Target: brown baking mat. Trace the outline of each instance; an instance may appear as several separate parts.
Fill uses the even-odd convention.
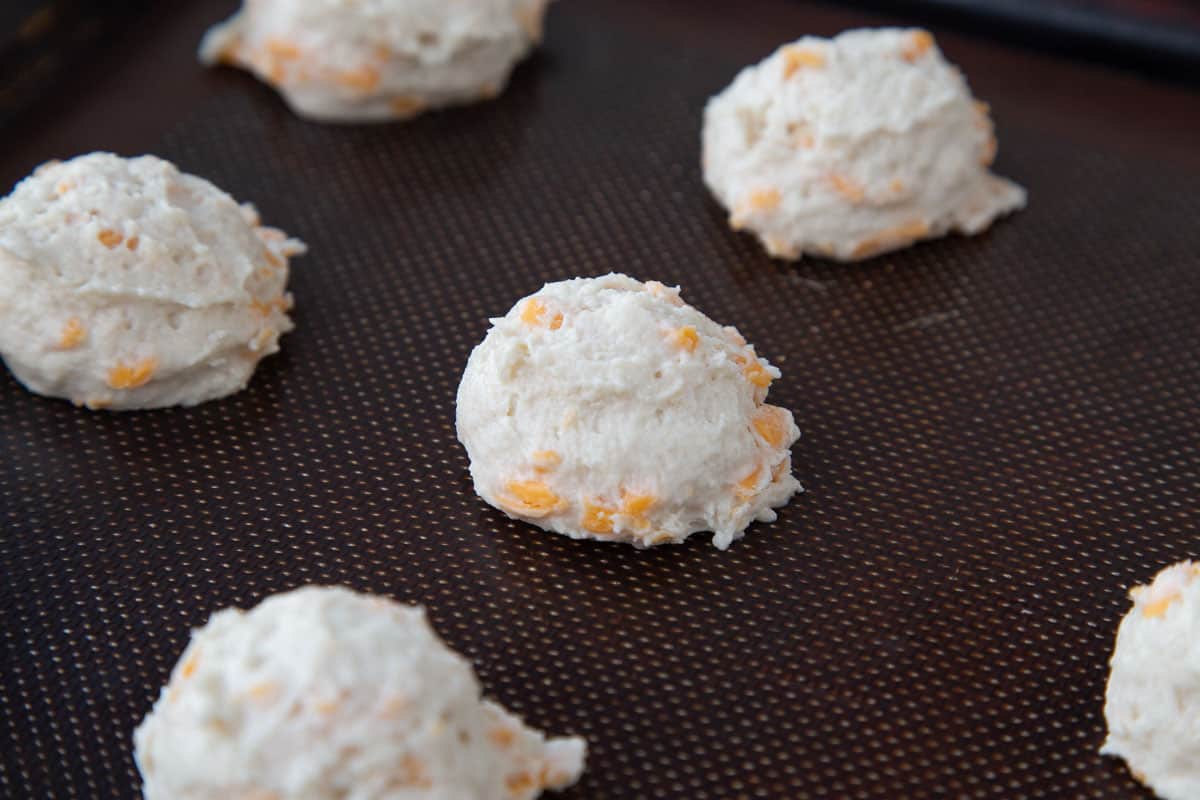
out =
[[[546,46],[498,101],[386,127],[321,127],[296,120],[270,91],[236,71],[202,71],[191,57],[204,25],[226,14],[232,3],[201,1],[142,20],[87,72],[47,99],[0,142],[0,172],[10,183],[45,158],[95,149],[151,150],[259,205],[267,221],[307,240],[312,252],[294,268],[297,329],[241,395],[194,409],[130,414],[91,413],[30,395],[0,375],[0,612],[3,616],[0,697],[0,796],[135,797],[131,737],[187,639],[214,610],[310,582],[338,582],[426,604],[441,635],[475,662],[487,692],[550,732],[585,734],[593,751],[574,798],[1136,797],[1122,766],[1099,757],[1106,660],[1129,585],[1200,549],[1196,494],[1200,480],[1200,233],[1200,99],[1194,94],[948,35],[942,45],[995,109],[1002,145],[998,169],[1030,188],[1030,208],[977,239],[950,238],[855,266],[776,264],[727,226],[699,180],[698,127],[704,99],[783,39],[881,20],[819,6],[779,1],[573,0],[553,7]],[[494,316],[548,280],[614,270],[682,284],[687,299],[719,321],[734,324],[785,372],[770,398],[793,410],[804,433],[794,461],[808,492],[723,554],[700,535],[684,546],[653,550],[572,541],[507,520],[474,497],[453,428],[454,391],[467,355]]]

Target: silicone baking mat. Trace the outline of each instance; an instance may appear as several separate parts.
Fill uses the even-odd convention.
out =
[[[196,408],[127,414],[91,413],[31,395],[0,375],[0,642],[0,796],[136,797],[130,732],[150,707],[190,632],[216,610],[310,582],[339,583],[427,605],[440,635],[474,662],[487,692],[549,732],[585,734],[592,748],[585,778],[564,798],[1128,798],[1139,793],[1119,762],[1099,758],[1106,663],[1128,588],[1174,560],[1200,556],[1197,491],[1200,480],[1200,234],[1200,103],[1196,94],[944,33],[940,42],[994,109],[1002,148],[997,170],[1029,187],[1030,207],[977,239],[947,238],[855,266],[774,263],[747,237],[732,233],[699,178],[699,124],[704,100],[785,39],[889,20],[785,0],[571,0],[551,9],[547,42],[498,101],[378,127],[323,127],[296,120],[273,93],[238,71],[203,71],[192,55],[204,27],[231,11],[230,1],[159,5],[4,135],[0,168],[6,187],[43,159],[97,149],[158,153],[260,207],[264,218],[309,242],[293,274],[297,327],[242,394]],[[685,297],[718,321],[735,325],[784,371],[770,400],[793,409],[802,431],[794,466],[808,491],[723,554],[700,535],[683,546],[651,550],[567,540],[509,520],[474,497],[453,426],[455,388],[469,352],[494,317],[545,281],[614,270],[683,285]]]

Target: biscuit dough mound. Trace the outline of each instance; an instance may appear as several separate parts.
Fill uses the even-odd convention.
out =
[[[1134,776],[1165,800],[1194,800],[1200,797],[1200,562],[1183,561],[1160,571],[1149,586],[1136,586],[1130,593],[1134,606],[1120,623],[1106,693],[1105,713],[1109,734],[1101,752],[1123,758]]]
[[[153,709],[134,733],[135,755],[143,779],[145,800],[226,800],[230,798],[285,800],[529,800],[548,788],[562,788],[576,782],[583,768],[585,744],[581,738],[548,739],[494,703],[481,699],[480,686],[469,663],[451,650],[431,630],[422,609],[336,587],[307,587],[268,598],[250,611],[221,610],[194,634]]]
[[[175,166],[152,155],[126,159],[104,152],[42,165],[0,202],[0,353],[16,378],[32,391],[96,409],[139,409],[196,404],[244,389],[261,358],[278,351],[278,337],[294,327],[287,314],[293,300],[286,290],[289,257],[305,252],[304,244],[260,223],[253,206],[239,204],[206,180],[180,172]]]
[[[953,231],[969,234],[983,232],[997,217],[1025,206],[1024,189],[988,171],[998,150],[987,105],[974,100],[962,74],[945,60],[928,32],[917,29],[865,29],[846,32],[832,39],[806,37],[784,46],[759,64],[745,68],[729,87],[708,101],[703,124],[703,168],[706,184],[730,213],[731,227],[754,233],[773,257],[796,260],[807,254],[845,261],[864,259]]]
[[[200,59],[207,64],[222,63],[245,68],[280,92],[298,115],[325,122],[362,122],[409,118],[427,109],[493,98],[503,90],[514,67],[540,41],[547,0],[356,0],[246,0],[239,12],[207,33],[200,47]]]
[[[518,302],[505,317],[494,319],[485,340],[471,352],[457,395],[457,433],[468,453],[475,489],[484,500],[513,517],[571,537],[626,542],[641,546],[681,542],[696,531],[712,531],[714,545],[725,550],[753,520],[769,521],[801,486],[791,473],[790,447],[800,434],[788,410],[764,403],[771,381],[781,375],[731,327],[722,327],[680,299],[678,289],[612,274],[548,284],[539,292]]]

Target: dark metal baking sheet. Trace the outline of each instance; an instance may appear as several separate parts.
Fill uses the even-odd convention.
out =
[[[1134,69],[1159,79],[1167,79],[1196,86],[1200,83],[1200,5],[1193,0],[995,0],[907,0],[902,5],[892,0],[831,0],[839,4],[885,11],[901,8],[911,17],[1028,47],[1035,47],[1058,54]]]
[[[704,100],[784,39],[881,21],[819,5],[778,1],[578,0],[554,5],[545,46],[498,101],[381,127],[323,127],[296,120],[273,93],[239,72],[201,70],[192,54],[203,29],[233,3],[203,0],[158,10],[0,136],[0,177],[7,186],[43,159],[95,149],[157,153],[259,205],[265,218],[311,244],[293,272],[297,328],[241,395],[193,409],[130,414],[91,413],[30,395],[0,375],[0,796],[136,797],[130,738],[188,637],[216,609],[310,582],[337,582],[428,605],[441,635],[473,660],[489,693],[551,732],[585,734],[593,747],[586,777],[566,798],[1130,797],[1139,794],[1120,764],[1099,757],[1106,662],[1128,587],[1170,562],[1200,553],[1197,513],[1200,370],[1199,102],[1196,94],[948,34],[940,42],[995,111],[1002,149],[997,169],[1029,187],[1030,208],[976,239],[948,238],[855,266],[774,263],[727,225],[700,182],[697,134]],[[771,400],[793,409],[803,431],[794,466],[809,491],[723,554],[700,536],[680,547],[647,551],[566,540],[508,520],[474,497],[453,431],[453,396],[465,358],[494,316],[544,281],[611,270],[683,284],[685,297],[719,321],[735,324],[784,371]]]

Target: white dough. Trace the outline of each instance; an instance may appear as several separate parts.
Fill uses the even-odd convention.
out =
[[[1119,626],[1106,695],[1105,713],[1109,734],[1101,753],[1122,757],[1135,777],[1166,800],[1195,800],[1200,797],[1200,562],[1183,561],[1161,571],[1149,586],[1135,587],[1130,594],[1134,604]]]
[[[915,29],[865,29],[846,32],[832,39],[804,37],[741,72],[730,86],[709,101],[703,118],[703,165],[705,182],[729,211],[732,228],[754,232],[772,256],[795,260],[807,253],[840,260],[863,259],[952,231],[974,234],[986,229],[996,217],[1025,206],[1025,190],[989,171],[997,146],[986,104],[975,102],[960,71],[945,61],[929,33]]]
[[[279,90],[297,115],[328,122],[358,122],[408,118],[424,110],[496,97],[504,88],[515,65],[540,41],[547,0],[247,0],[238,14],[207,32],[200,48],[200,57],[206,64],[225,63],[245,68]]]
[[[304,245],[274,229],[262,227],[252,206],[241,205],[207,181],[181,172],[170,163],[149,155],[130,159],[95,152],[66,162],[47,162],[0,201],[0,353],[15,376],[31,391],[93,408],[134,409],[196,404],[244,389],[261,358],[278,351],[278,337],[294,327],[287,314],[292,299],[285,291],[289,257],[304,252]]]
[[[135,753],[147,800],[528,800],[547,788],[561,788],[576,782],[583,768],[585,742],[579,738],[546,739],[499,706],[480,697],[480,687],[469,663],[446,646],[429,627],[423,610],[341,588],[307,587],[268,598],[252,610],[223,609],[194,635],[153,709],[134,733]]]
[[[475,489],[484,500],[511,516],[571,537],[630,542],[639,546],[681,542],[695,531],[711,530],[716,547],[726,549],[753,520],[769,521],[801,486],[791,473],[790,447],[800,435],[788,410],[764,404],[770,382],[781,373],[754,352],[733,327],[722,327],[680,299],[678,289],[614,274],[549,283],[498,320],[470,356],[457,395],[457,433],[468,453]]]

